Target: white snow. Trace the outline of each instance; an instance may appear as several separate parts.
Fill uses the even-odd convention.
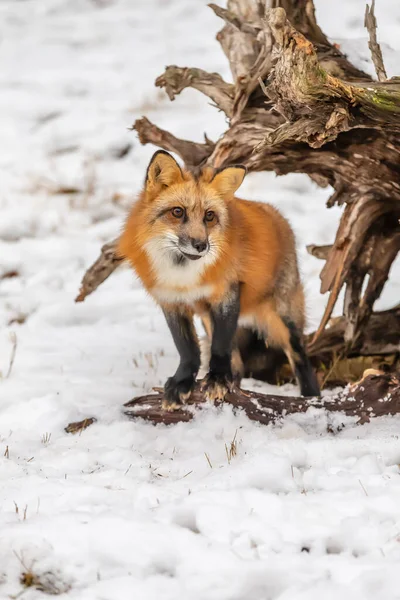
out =
[[[0,4],[0,417],[0,599],[21,592],[20,575],[30,569],[50,589],[69,599],[226,600],[398,599],[398,567],[400,556],[400,418],[382,418],[357,428],[353,420],[335,416],[331,425],[347,424],[335,437],[327,432],[327,415],[314,410],[271,427],[260,426],[228,409],[205,408],[192,422],[169,427],[126,420],[121,405],[134,396],[163,384],[177,364],[176,352],[161,313],[128,271],[121,269],[82,304],[73,304],[84,269],[96,258],[101,245],[116,235],[131,201],[140,188],[146,165],[155,148],[142,146],[128,128],[142,114],[180,137],[201,141],[204,130],[214,140],[227,127],[223,117],[195,91],[186,91],[173,103],[152,84],[167,64],[200,67],[229,77],[228,67],[214,35],[222,25],[202,0],[3,0]],[[310,329],[318,323],[326,298],[319,295],[320,262],[305,253],[306,243],[331,243],[342,209],[326,209],[324,203],[331,190],[318,188],[304,175],[280,177],[266,173],[249,175],[240,194],[274,202],[291,221],[296,232],[307,297]],[[364,3],[360,0],[316,1],[320,25],[362,65],[371,69],[363,29]],[[399,56],[400,5],[396,0],[380,0],[376,9],[389,74],[395,74]],[[389,307],[399,301],[399,264],[378,307]],[[63,432],[66,424],[94,415],[98,422],[76,437]],[[225,447],[237,436],[237,455],[228,462]],[[31,587],[21,596],[26,600],[42,599],[44,593]],[[8,376],[14,333],[17,341],[15,361]],[[133,147],[121,160],[116,157],[129,143]],[[289,394],[297,391],[290,385],[274,392]],[[269,386],[247,382],[266,391]],[[18,276],[1,278],[14,270]]]

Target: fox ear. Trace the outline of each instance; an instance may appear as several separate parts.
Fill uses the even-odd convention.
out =
[[[169,186],[184,180],[181,168],[172,156],[164,150],[158,150],[153,156],[150,162],[147,170],[145,183],[146,189],[160,185]]]
[[[241,185],[246,174],[246,167],[239,165],[236,165],[227,167],[217,172],[210,184],[223,196],[232,196]]]

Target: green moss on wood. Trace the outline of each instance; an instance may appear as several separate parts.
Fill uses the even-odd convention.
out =
[[[400,93],[389,92],[383,89],[379,90],[375,89],[367,89],[363,91],[362,95],[368,103],[372,103],[375,108],[381,111],[394,113],[399,115],[400,111]]]

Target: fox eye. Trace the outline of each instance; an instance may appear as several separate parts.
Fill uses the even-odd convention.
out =
[[[180,207],[174,207],[171,211],[172,215],[177,218],[181,218],[183,216],[184,212],[182,208]]]
[[[205,214],[205,220],[208,222],[212,222],[214,220],[215,216],[215,215],[214,211],[210,210],[207,210]]]

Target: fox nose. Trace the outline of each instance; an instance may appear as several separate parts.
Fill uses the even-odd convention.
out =
[[[200,253],[206,250],[208,243],[207,245],[207,241],[199,240],[192,238],[191,241],[192,246]]]

